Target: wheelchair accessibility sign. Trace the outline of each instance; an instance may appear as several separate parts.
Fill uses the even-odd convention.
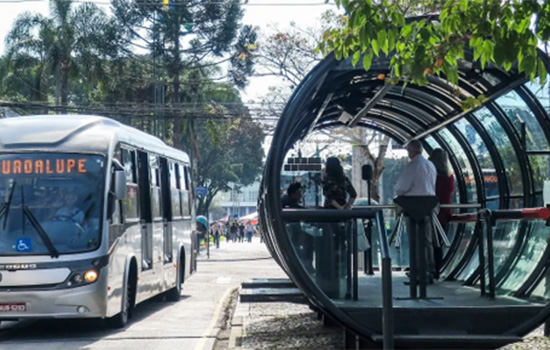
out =
[[[15,248],[17,252],[27,252],[31,251],[32,246],[31,243],[31,239],[29,238],[21,238],[17,240]]]

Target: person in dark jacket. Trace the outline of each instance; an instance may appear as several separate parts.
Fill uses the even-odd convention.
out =
[[[239,237],[238,241],[242,243],[243,241],[244,243],[245,232],[245,228],[244,223],[241,222],[238,227],[239,229]]]
[[[289,186],[287,190],[287,194],[282,197],[282,208],[293,208],[297,209],[304,208],[301,204],[302,196],[302,188],[300,183],[294,183]]]
[[[435,188],[435,192],[440,204],[450,204],[452,194],[455,188],[455,180],[450,167],[447,154],[442,148],[437,148],[432,151],[429,159],[435,166],[437,173]],[[442,266],[443,256],[443,249],[441,244],[435,244],[434,249],[435,271],[434,278],[439,280],[439,273]],[[449,219],[452,215],[452,208],[440,208],[438,215],[438,219],[443,229],[446,229]],[[435,239],[434,243],[438,241]]]
[[[327,158],[327,159],[323,177],[323,194],[325,198],[324,208],[333,209],[350,209],[354,202],[357,196],[356,191],[350,181],[345,175],[342,167],[338,158],[332,157]]]
[[[239,231],[238,227],[236,222],[233,222],[230,227],[229,231],[230,233],[231,241],[236,242],[237,240],[238,231]]]

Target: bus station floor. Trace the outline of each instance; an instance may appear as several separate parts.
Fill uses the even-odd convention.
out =
[[[404,283],[409,280],[404,272],[392,272],[392,283],[393,303],[394,307],[411,308],[423,308],[428,307],[432,308],[469,307],[484,307],[529,305],[529,303],[520,299],[503,296],[499,296],[494,299],[482,297],[478,288],[463,286],[461,282],[445,281],[437,281],[433,284],[427,285],[427,293],[428,299],[410,299],[410,286]],[[356,307],[379,307],[382,305],[381,282],[382,281],[380,273],[376,271],[375,275],[368,276],[361,273],[358,282],[358,301],[338,300],[337,304],[351,308]]]

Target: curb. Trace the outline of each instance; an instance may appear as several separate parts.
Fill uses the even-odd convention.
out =
[[[250,306],[242,303],[238,300],[231,322],[231,330],[229,339],[228,350],[236,350],[241,349],[242,339],[244,335],[245,330],[244,325],[244,319],[249,316]]]

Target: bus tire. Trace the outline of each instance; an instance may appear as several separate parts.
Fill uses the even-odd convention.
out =
[[[165,296],[167,301],[176,302],[180,300],[183,280],[183,274],[185,270],[184,267],[184,255],[182,254],[180,258],[180,261],[177,268],[176,277],[176,286],[166,292]]]
[[[128,322],[129,318],[131,318],[133,309],[135,303],[135,299],[136,285],[135,267],[133,263],[131,263],[129,272],[126,276],[126,280],[125,280],[122,298],[121,308],[121,312],[109,319],[108,320],[110,327],[118,329],[126,326]]]

